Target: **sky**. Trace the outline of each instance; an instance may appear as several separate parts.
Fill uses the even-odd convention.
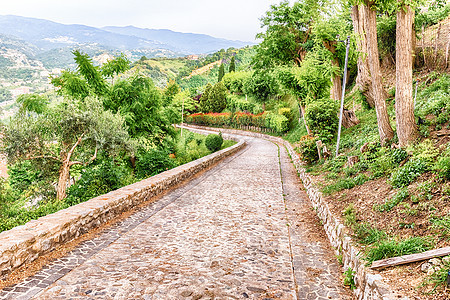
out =
[[[137,27],[155,29],[169,29],[174,31],[207,34],[215,37],[245,41],[255,41],[255,35],[262,31],[259,20],[270,8],[270,4],[278,4],[281,0],[154,0],[8,0],[2,2],[0,6],[0,15],[14,15],[44,19],[65,24],[80,24],[97,27],[110,26],[125,26],[132,25]]]

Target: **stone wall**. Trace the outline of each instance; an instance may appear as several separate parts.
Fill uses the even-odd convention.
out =
[[[356,286],[354,293],[358,300],[363,299],[365,300],[380,299],[386,300],[391,299],[401,299],[405,300],[409,298],[393,293],[389,285],[384,282],[381,275],[365,267],[365,261],[360,258],[359,251],[353,244],[352,239],[345,234],[344,226],[341,222],[340,219],[333,215],[326,202],[324,202],[321,192],[315,187],[310,177],[305,171],[304,166],[290,143],[280,138],[253,132],[242,131],[233,129],[225,129],[195,126],[189,125],[189,128],[205,129],[213,131],[220,131],[224,133],[234,134],[267,139],[273,142],[284,145],[289,153],[302,181],[313,206],[322,222],[327,235],[333,248],[335,249],[336,255],[342,255],[344,272],[349,268],[356,272],[354,278]]]
[[[136,183],[97,197],[85,202],[29,222],[24,225],[0,233],[0,275],[4,276],[13,270],[26,263],[32,262],[40,256],[52,251],[56,247],[63,244],[116,217],[125,211],[129,210],[189,178],[201,171],[207,169],[226,157],[245,147],[245,142],[224,135],[224,138],[230,138],[236,140],[237,144],[194,161],[162,173]]]

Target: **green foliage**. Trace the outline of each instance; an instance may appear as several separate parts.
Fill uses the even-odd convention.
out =
[[[80,179],[68,189],[68,196],[65,200],[66,203],[71,206],[88,200],[98,196],[102,195],[126,185],[133,183],[134,179],[131,174],[131,171],[123,161],[116,161],[109,157],[104,156],[101,157],[92,164],[88,166],[82,171]]]
[[[232,72],[228,73],[223,77],[222,81],[226,87],[231,93],[240,94],[244,94],[246,90],[246,86],[248,81],[249,81],[252,76],[252,72],[246,71],[242,71],[238,72]]]
[[[223,139],[221,133],[218,135],[214,134],[210,134],[206,137],[205,141],[205,145],[209,151],[214,152],[215,152],[221,149],[223,143]]]
[[[395,62],[396,42],[396,14],[391,14],[389,15],[383,15],[377,18],[377,36],[378,46],[380,53],[381,57],[389,57],[390,61]]]
[[[447,179],[445,180],[450,180],[450,157],[448,156],[441,156],[443,157],[439,157],[436,163],[433,167],[433,171],[434,171],[442,178]]]
[[[289,121],[285,116],[272,113],[268,113],[266,117],[266,127],[271,128],[277,133],[282,133],[288,130],[289,128]]]
[[[365,245],[370,245],[377,242],[384,240],[387,238],[387,234],[383,231],[373,227],[370,224],[366,223],[357,223],[354,228],[355,236],[359,243]]]
[[[223,83],[224,82],[219,82],[212,86],[208,84],[205,91],[200,99],[200,105],[203,112],[221,112],[226,108],[227,104],[226,100],[227,90]]]
[[[437,124],[442,124],[450,120],[450,76],[447,74],[439,75],[439,79],[434,82],[430,85],[419,92],[417,96],[416,113],[418,115],[425,119],[427,115],[434,115],[436,118],[431,122]]]
[[[318,136],[323,142],[330,141],[336,133],[338,124],[337,110],[337,106],[336,102],[330,99],[322,99],[314,102],[307,106],[305,119],[308,125],[312,132]]]
[[[26,190],[29,186],[35,183],[39,180],[41,173],[35,168],[33,168],[33,164],[28,160],[20,161],[16,163],[9,166],[8,175],[9,173],[9,182],[12,188],[18,191],[22,192]]]
[[[270,68],[282,64],[286,64],[299,63],[301,59],[301,54],[312,47],[308,40],[313,21],[318,18],[319,11],[323,4],[323,1],[309,1],[294,2],[292,7],[288,1],[283,1],[277,5],[271,5],[271,7],[261,19],[261,27],[265,29],[265,32],[257,34],[257,38],[263,40],[256,48],[256,55],[254,56],[253,63],[257,69]]]
[[[232,56],[229,67],[229,73],[235,72],[236,70],[236,65],[235,56]]]
[[[316,143],[317,139],[314,137],[309,135],[305,135],[300,138],[300,139],[298,143],[298,147],[296,149],[300,156],[300,159],[308,163],[316,162],[319,158]]]
[[[277,82],[275,78],[271,72],[266,70],[259,70],[254,72],[253,73],[250,79],[245,80],[243,91],[246,94],[253,95],[258,102],[263,102],[267,101],[270,96],[277,95],[279,87]]]
[[[224,78],[225,73],[224,64],[222,63],[219,68],[218,78],[218,82],[222,81],[223,76]]]
[[[435,232],[441,237],[448,239],[450,239],[450,215],[445,215],[447,216],[439,217],[434,217],[430,218],[431,228],[434,232]]]
[[[344,273],[344,276],[343,283],[345,286],[349,286],[349,287],[351,290],[356,289],[356,285],[354,279],[354,275],[355,277],[356,272],[352,270],[353,269],[349,267]]]
[[[178,166],[175,160],[169,157],[169,153],[168,149],[162,149],[154,148],[146,151],[142,150],[137,153],[136,158],[136,168],[135,172],[138,179],[144,179],[149,177],[160,173]]]
[[[49,101],[45,96],[34,94],[23,94],[18,97],[16,101],[19,105],[19,113],[23,114],[33,112],[39,114],[43,113],[47,107]]]
[[[128,58],[122,53],[120,56],[118,56],[102,65],[101,70],[101,74],[106,77],[108,78],[112,78],[116,75],[117,75],[126,71],[130,68],[130,62]]]
[[[446,4],[448,5],[436,6],[431,6],[429,10],[428,11],[417,13],[414,20],[415,24],[415,28],[417,32],[422,29],[422,25],[425,28],[429,26],[431,26],[446,18],[450,13],[450,4]]]
[[[112,87],[109,96],[104,101],[104,107],[114,113],[118,112],[124,117],[126,126],[127,126],[129,135],[134,138],[143,137],[153,141],[156,143],[161,143],[165,136],[173,134],[173,129],[170,122],[162,112],[162,97],[160,92],[154,85],[150,78],[137,75],[127,79],[122,79],[117,81]]]
[[[407,186],[415,179],[426,171],[427,171],[427,165],[425,161],[421,159],[415,159],[409,161],[402,167],[393,172],[391,176],[390,181],[393,187],[401,188]]]
[[[227,95],[227,109],[233,112],[250,112],[254,114],[258,114],[263,112],[262,106],[258,103],[252,98],[248,97],[244,97],[231,94]]]
[[[403,188],[399,190],[398,191],[395,195],[388,199],[386,199],[385,203],[384,203],[380,205],[376,205],[374,206],[374,210],[376,210],[380,212],[389,211],[390,211],[396,206],[400,203],[404,201],[409,197],[409,193],[407,188]]]
[[[358,185],[362,185],[370,179],[367,175],[363,174],[358,174],[357,176],[350,178],[340,178],[335,182],[323,188],[323,193],[328,195],[333,193],[339,191],[346,189],[350,189]]]
[[[394,240],[383,240],[377,243],[371,248],[367,251],[365,259],[371,262],[378,260],[410,254],[418,253],[426,251],[431,249],[433,245],[429,239],[420,237],[412,237],[402,240],[398,241]]]

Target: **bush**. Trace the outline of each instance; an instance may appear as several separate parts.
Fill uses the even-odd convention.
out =
[[[301,160],[306,161],[304,162],[311,163],[317,161],[319,158],[316,143],[316,138],[310,135],[306,135],[301,137],[297,147],[296,150],[300,155]]]
[[[219,135],[214,134],[210,134],[206,137],[205,141],[205,145],[209,151],[210,150],[211,152],[215,152],[221,149],[223,142],[222,134],[220,132]]]
[[[318,136],[322,141],[326,142],[331,140],[336,132],[338,127],[337,105],[335,101],[330,99],[322,99],[314,102],[307,106],[305,119],[308,125],[312,132]]]
[[[129,184],[133,182],[130,170],[123,162],[115,162],[112,158],[106,157],[108,158],[100,158],[87,168],[81,175],[80,179],[68,189],[68,196],[65,200],[66,204],[73,205],[83,202],[121,187]]]
[[[404,166],[392,173],[390,180],[392,186],[398,188],[407,186],[415,179],[426,171],[427,171],[427,164],[421,159],[416,159],[407,162]]]
[[[281,133],[286,132],[289,128],[289,121],[286,117],[282,115],[278,115],[273,113],[269,113],[266,118],[266,127],[273,129],[276,133]]]
[[[163,149],[152,149],[148,151],[142,151],[137,155],[136,160],[136,169],[135,171],[136,175],[139,179],[143,179],[160,173],[177,166],[176,161],[170,158],[167,150]]]

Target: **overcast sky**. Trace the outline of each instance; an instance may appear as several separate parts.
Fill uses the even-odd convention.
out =
[[[15,15],[45,19],[65,24],[80,24],[98,27],[107,26],[124,26],[131,25],[142,28],[161,29],[168,29],[183,32],[201,33],[227,39],[247,41],[254,41],[256,33],[261,32],[259,19],[269,9],[271,4],[278,4],[281,0],[155,0],[5,0],[0,5],[0,15]]]

